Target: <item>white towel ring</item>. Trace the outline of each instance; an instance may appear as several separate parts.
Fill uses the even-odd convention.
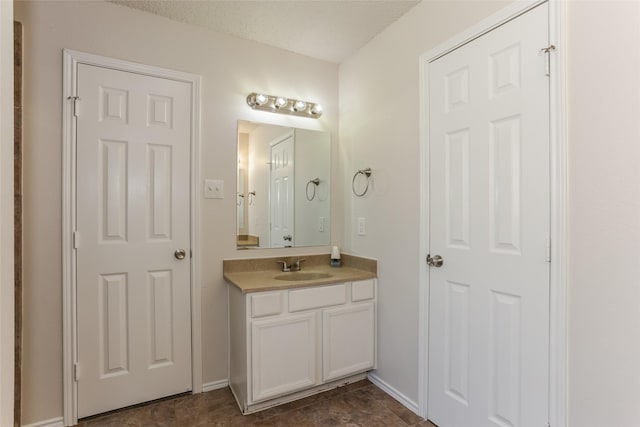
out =
[[[369,177],[371,176],[372,172],[371,168],[367,168],[359,170],[354,174],[352,181],[352,191],[354,195],[358,197],[362,197],[367,193],[369,186]],[[366,176],[365,177],[366,181],[366,185],[364,189],[359,193],[355,188],[355,184],[356,178],[360,175]]]

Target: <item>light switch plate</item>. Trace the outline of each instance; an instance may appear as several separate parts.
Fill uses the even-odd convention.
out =
[[[204,190],[204,197],[211,199],[223,199],[224,195],[224,180],[205,179]]]

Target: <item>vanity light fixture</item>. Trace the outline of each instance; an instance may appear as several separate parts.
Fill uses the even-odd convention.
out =
[[[304,117],[315,118],[319,118],[322,114],[323,110],[320,104],[272,95],[268,95],[254,92],[248,95],[246,99],[247,104],[253,109],[278,113],[285,114],[290,114]]]

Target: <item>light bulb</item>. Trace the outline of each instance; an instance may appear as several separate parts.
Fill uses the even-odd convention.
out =
[[[262,94],[257,94],[255,97],[255,101],[257,105],[261,106],[267,103],[268,99],[268,98],[266,95]]]
[[[284,107],[288,104],[288,100],[286,98],[282,97],[278,97],[275,102],[275,104],[276,108],[280,108]]]
[[[323,110],[322,106],[319,104],[314,104],[311,109],[311,113],[315,115],[319,115],[322,114]]]
[[[297,111],[301,111],[305,110],[307,106],[306,102],[297,100],[294,105],[294,110]]]

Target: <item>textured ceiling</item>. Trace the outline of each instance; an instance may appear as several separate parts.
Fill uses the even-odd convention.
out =
[[[231,1],[209,0],[107,0],[113,3],[160,15],[173,20],[204,27],[219,32],[255,41],[326,61],[340,63],[418,3],[420,0],[302,0],[295,1],[279,0],[239,0]]]

